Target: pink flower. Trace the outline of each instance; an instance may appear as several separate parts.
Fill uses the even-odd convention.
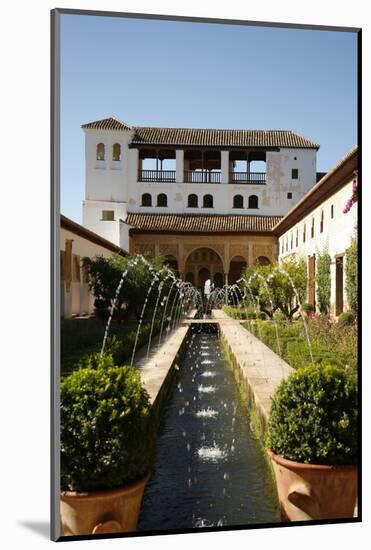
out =
[[[349,212],[353,204],[353,202],[352,198],[349,198],[346,203],[345,208],[344,206],[343,213],[345,214]]]

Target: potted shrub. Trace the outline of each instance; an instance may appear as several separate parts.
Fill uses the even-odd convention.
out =
[[[96,369],[92,360],[91,366],[79,369],[61,381],[61,535],[81,535],[112,532],[128,532],[136,530],[144,488],[148,479],[154,446],[154,436],[151,428],[149,396],[141,384],[139,371],[127,366],[115,367],[111,356],[106,356]]]
[[[301,306],[302,311],[309,317],[313,315],[314,313],[314,307],[312,304],[308,303],[303,303]]]
[[[267,434],[268,449],[276,479],[282,518],[286,521],[320,519],[353,518],[357,495],[357,386],[355,376],[346,368],[325,364],[321,364],[302,368],[294,372],[279,385],[273,398]]]

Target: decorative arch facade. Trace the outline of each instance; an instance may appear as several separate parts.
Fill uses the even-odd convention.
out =
[[[197,285],[196,271],[204,267],[211,266],[210,275],[213,281],[218,272],[217,280],[220,280],[221,273],[225,284],[228,283],[228,275],[231,270],[231,264],[237,256],[240,262],[246,262],[246,266],[253,265],[261,255],[267,257],[271,262],[277,260],[278,256],[277,239],[272,235],[233,235],[213,234],[207,235],[138,233],[130,235],[130,253],[133,254],[145,252],[154,256],[171,257],[177,261],[179,274],[184,280],[191,272]],[[207,249],[215,255],[212,263],[212,255],[203,260],[201,256],[198,262],[191,262],[194,269],[190,270],[188,260],[193,253]],[[220,260],[219,264],[216,260],[217,256]]]

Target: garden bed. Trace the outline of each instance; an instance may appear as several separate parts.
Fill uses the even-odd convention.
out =
[[[90,361],[91,357],[100,352],[102,345],[105,329],[105,324],[100,319],[92,318],[85,319],[63,319],[61,323],[61,377],[69,374],[78,368],[85,366]],[[133,320],[122,323],[112,322],[110,328],[109,336],[105,351],[112,354],[116,365],[121,365],[131,357],[138,327],[138,320]],[[144,320],[139,334],[137,345],[137,350],[149,340],[152,319],[148,317],[148,320]],[[156,319],[153,328],[152,338],[159,334],[161,323],[161,319]],[[166,322],[164,325],[164,332],[166,327]]]

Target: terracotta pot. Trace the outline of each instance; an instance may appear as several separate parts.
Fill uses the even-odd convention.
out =
[[[357,466],[338,466],[305,464],[285,459],[269,450],[268,451],[274,470],[281,510],[282,521],[319,520],[353,518],[357,495]]]
[[[121,488],[96,492],[88,492],[84,493],[67,491],[61,492],[61,536],[122,532],[131,532],[136,531],[144,489],[150,475],[148,474],[144,479]]]

